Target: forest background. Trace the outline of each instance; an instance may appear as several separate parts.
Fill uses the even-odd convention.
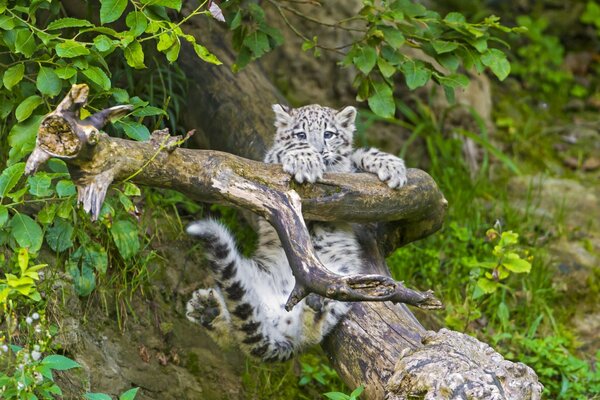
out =
[[[76,206],[75,188],[64,162],[52,159],[45,170],[24,178],[24,159],[32,151],[40,119],[55,107],[73,83],[88,83],[92,99],[83,116],[110,105],[133,104],[134,111],[106,129],[112,135],[145,141],[154,129],[169,128],[175,135],[198,129],[188,147],[226,147],[227,138],[216,139],[193,118],[195,103],[188,101],[196,77],[184,66],[195,63],[200,75],[217,68],[235,71],[231,79],[256,74],[267,77],[279,93],[240,93],[240,97],[264,97],[260,102],[287,102],[294,106],[315,103],[337,107],[353,103],[360,108],[356,145],[374,145],[405,158],[409,167],[422,168],[434,177],[450,204],[444,228],[430,237],[397,250],[387,260],[395,278],[423,290],[432,288],[447,307],[442,311],[417,314],[428,329],[449,328],[468,333],[493,346],[507,358],[525,363],[536,370],[548,398],[578,399],[600,397],[599,346],[600,185],[599,82],[600,5],[594,1],[437,1],[351,2],[285,1],[201,3],[172,0],[112,0],[77,2],[0,0],[0,248],[0,355],[0,389],[4,398],[123,398],[323,398],[351,398],[361,392],[343,385],[318,347],[284,364],[261,364],[243,357],[234,350],[222,351],[199,329],[184,319],[184,304],[194,289],[209,281],[202,267],[202,251],[182,231],[187,223],[207,215],[217,216],[234,229],[245,252],[251,253],[256,237],[239,212],[230,208],[195,203],[178,193],[122,183],[113,188],[96,224]],[[271,118],[270,109],[236,111],[240,119]],[[202,26],[207,35],[196,37],[187,32],[192,23]]]

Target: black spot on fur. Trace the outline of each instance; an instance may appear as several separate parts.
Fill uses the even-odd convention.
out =
[[[264,345],[255,348],[251,350],[251,355],[261,358],[265,355],[268,349],[268,344],[264,344]]]
[[[240,282],[236,281],[226,289],[226,293],[227,293],[230,300],[237,301],[241,299],[244,295],[245,291],[241,285]]]
[[[242,331],[248,335],[252,334],[260,327],[260,323],[258,322],[249,322],[244,324],[243,324],[240,329]]]
[[[247,303],[243,303],[239,305],[238,305],[233,312],[233,314],[242,320],[245,320],[249,318],[249,317],[252,313],[253,309],[251,305]]]
[[[213,252],[216,258],[220,259],[224,259],[225,258],[229,255],[230,251],[229,247],[225,242],[214,247]]]
[[[235,263],[236,262],[232,261],[223,269],[221,274],[222,280],[227,280],[231,278],[235,273],[236,271],[235,267]]]
[[[257,343],[263,339],[263,335],[260,333],[257,334],[249,337],[248,337],[242,341],[243,343],[248,344],[252,344]]]

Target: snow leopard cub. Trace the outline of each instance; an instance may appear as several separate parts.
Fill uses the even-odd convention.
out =
[[[187,318],[205,327],[212,338],[222,345],[237,343],[247,354],[269,361],[283,361],[307,346],[319,343],[323,338],[350,308],[351,304],[331,300],[312,294],[298,304],[288,313],[284,307],[295,281],[277,234],[266,220],[259,221],[258,247],[253,258],[245,258],[238,252],[234,239],[226,228],[214,220],[201,220],[188,225],[187,232],[203,241],[211,270],[216,281],[217,287],[197,290],[187,304]],[[340,111],[317,105],[310,105],[295,109],[274,105],[276,133],[273,146],[265,155],[265,162],[279,164],[299,182],[315,182],[326,172],[342,172],[365,171],[375,174],[393,188],[398,188],[406,184],[406,169],[401,159],[373,148],[353,150],[352,142],[355,125],[356,109],[348,106]],[[361,272],[361,252],[350,223],[316,223],[307,223],[316,254],[325,267],[337,274],[353,274]]]

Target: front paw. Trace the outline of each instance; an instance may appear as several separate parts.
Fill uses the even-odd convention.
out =
[[[407,182],[406,168],[403,160],[396,157],[391,156],[383,161],[377,169],[376,173],[381,181],[386,182],[389,187],[393,189],[400,188],[404,186]]]
[[[186,311],[186,317],[191,321],[201,325],[210,330],[213,330],[213,323],[217,317],[223,314],[221,307],[222,305],[217,296],[221,295],[214,289],[199,289],[194,292],[192,298],[187,302]]]
[[[296,181],[300,183],[307,182],[313,183],[322,177],[325,170],[325,166],[321,154],[307,150],[299,150],[301,151],[290,152],[282,157],[283,170],[293,176]]]

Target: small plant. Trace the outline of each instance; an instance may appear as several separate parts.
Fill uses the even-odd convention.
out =
[[[500,288],[506,286],[501,282],[508,278],[512,273],[529,273],[531,269],[531,262],[522,258],[517,251],[518,240],[519,234],[509,231],[500,233],[495,229],[489,229],[486,233],[487,240],[492,243],[497,243],[492,250],[493,259],[486,261],[476,261],[471,265],[478,269],[474,272],[479,275],[476,286],[473,293],[473,298],[476,299],[486,294],[490,294],[495,292]]]
[[[322,362],[313,358],[307,360],[307,356],[303,358],[307,362],[301,361],[301,367],[302,371],[300,376],[299,385],[306,385],[313,382],[316,382],[321,385],[326,386],[331,385],[333,381],[339,380],[338,376],[335,370]]]
[[[364,386],[360,386],[353,391],[352,391],[350,395],[340,392],[332,392],[324,393],[324,396],[331,400],[357,400],[364,390]]]

